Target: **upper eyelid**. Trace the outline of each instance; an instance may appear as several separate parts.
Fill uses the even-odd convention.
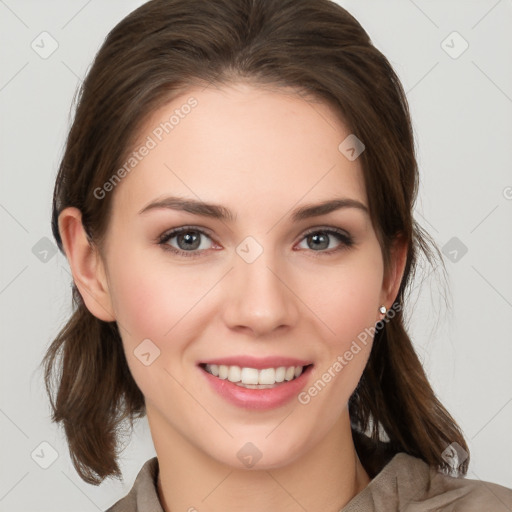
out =
[[[321,227],[316,227],[310,228],[303,232],[302,235],[303,236],[307,235],[312,233],[325,231],[326,232],[334,232],[338,233],[341,232],[345,234],[346,236],[350,237],[352,236],[350,232],[343,228],[330,226],[323,226],[325,227],[319,226]]]
[[[157,239],[162,239],[172,235],[172,237],[182,232],[191,231],[197,231],[210,237],[213,238],[212,231],[207,228],[194,226],[190,226],[186,225],[187,226],[180,226],[166,230],[162,234],[157,237]]]

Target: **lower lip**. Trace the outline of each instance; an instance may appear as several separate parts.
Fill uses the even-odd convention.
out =
[[[312,368],[311,364],[300,376],[290,381],[286,381],[273,388],[261,389],[250,389],[239,386],[226,379],[220,379],[207,372],[201,367],[198,368],[206,378],[215,391],[229,402],[241,408],[260,410],[267,410],[279,407],[287,403],[299,394],[302,388],[304,388]]]

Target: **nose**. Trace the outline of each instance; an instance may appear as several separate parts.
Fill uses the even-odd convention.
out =
[[[293,290],[293,286],[283,269],[284,266],[282,262],[278,265],[275,259],[271,257],[271,251],[265,251],[254,261],[250,263],[236,255],[233,269],[229,274],[226,286],[226,297],[223,310],[224,320],[228,327],[241,332],[246,331],[256,338],[271,334],[275,331],[291,328],[297,321],[299,317],[298,302],[300,302]]]

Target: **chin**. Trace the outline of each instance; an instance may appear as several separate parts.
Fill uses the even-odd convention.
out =
[[[305,439],[301,442],[297,440],[287,432],[287,442],[283,443],[279,436],[272,440],[273,433],[268,438],[269,430],[266,430],[259,435],[254,435],[239,437],[230,440],[222,446],[217,445],[218,449],[215,454],[210,452],[209,455],[220,462],[236,469],[259,470],[267,470],[285,467],[292,463],[307,451],[307,444],[311,443],[311,438]]]

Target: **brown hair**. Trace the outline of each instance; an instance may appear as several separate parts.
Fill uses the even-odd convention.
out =
[[[407,100],[399,79],[386,58],[375,48],[366,32],[348,12],[330,0],[151,0],[127,16],[108,35],[82,85],[54,190],[51,227],[59,248],[63,252],[57,217],[64,208],[72,206],[82,211],[82,222],[91,244],[100,248],[109,218],[112,194],[99,201],[94,194],[120,167],[146,117],[191,85],[206,84],[220,85],[245,80],[253,84],[295,88],[300,93],[328,103],[367,148],[360,156],[373,226],[381,245],[386,270],[389,265],[391,241],[400,234],[409,245],[405,271],[395,304],[395,317],[376,332],[369,360],[360,381],[348,403],[357,450],[368,473],[373,477],[396,452],[406,452],[445,472],[450,469],[441,454],[452,441],[469,451],[459,427],[434,394],[406,331],[403,316],[404,301],[421,252],[432,265],[442,259],[434,243],[412,217],[418,186],[418,172]],[[74,313],[48,349],[44,358],[46,387],[53,412],[52,421],[63,423],[73,463],[82,480],[98,485],[105,477],[122,476],[117,463],[122,425],[145,414],[144,398],[129,370],[116,322],[102,322],[88,311],[74,283],[72,284]],[[466,475],[469,457],[458,467],[458,475]],[[58,379],[54,397],[52,376]]]

